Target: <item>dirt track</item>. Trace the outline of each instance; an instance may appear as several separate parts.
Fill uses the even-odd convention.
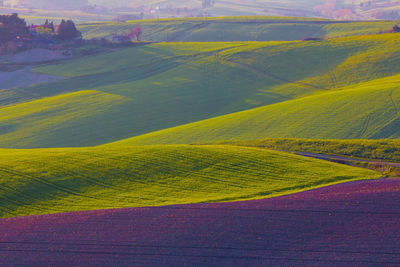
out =
[[[320,159],[331,161],[334,160],[340,160],[352,162],[360,162],[378,164],[383,164],[387,165],[400,167],[400,163],[389,162],[376,160],[367,160],[361,159],[351,158],[340,156],[329,155],[323,154],[314,153],[306,152],[293,152],[287,151],[287,153],[293,153],[302,156],[310,157]]]
[[[67,56],[63,54],[66,51],[55,51],[44,49],[32,49],[13,55],[6,55],[0,56],[0,64],[10,64],[25,65],[26,67],[19,69],[15,71],[7,72],[0,72],[0,89],[11,89],[17,87],[26,86],[40,83],[53,81],[61,79],[61,77],[59,77],[41,74],[31,72],[31,69],[37,64],[49,62],[57,60],[62,60],[70,58],[72,56]]]
[[[54,51],[46,49],[32,49],[23,52],[11,55],[6,55],[0,56],[0,64],[9,63],[40,63],[58,60],[61,60],[70,58],[72,56],[67,56],[62,53],[66,52],[62,50]]]
[[[72,265],[95,266],[107,265],[152,266],[399,266],[400,259],[400,179],[383,179],[379,180],[351,182],[273,199],[228,203],[202,204],[147,208],[95,211],[13,218],[0,220],[0,264],[7,265]]]
[[[61,77],[53,76],[42,74],[35,73],[31,72],[32,67],[29,66],[22,69],[11,72],[0,72],[0,89],[11,89],[15,87],[27,86],[40,83],[53,81],[61,79]]]

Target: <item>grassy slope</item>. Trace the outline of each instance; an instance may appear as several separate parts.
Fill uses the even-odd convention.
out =
[[[134,26],[140,26],[144,30],[143,40],[159,42],[162,41],[190,41],[195,42],[214,41],[251,41],[298,40],[307,37],[321,37],[325,36],[331,38],[358,35],[373,34],[390,30],[395,24],[395,22],[380,21],[372,22],[354,22],[348,23],[336,22],[318,19],[307,19],[287,17],[249,17],[198,18],[131,21],[126,23],[115,23],[111,22],[87,24],[80,25],[79,29],[83,34],[85,38],[110,38],[113,33],[121,33],[129,31]]]
[[[73,140],[77,142],[75,128],[80,128],[79,134],[85,139],[90,139],[93,131],[101,135],[102,127],[101,120],[96,124],[91,124],[90,130],[85,123],[85,119],[89,118],[94,119],[99,119],[104,118],[103,112],[110,109],[115,108],[128,101],[124,97],[103,92],[86,90],[42,99],[4,108],[0,112],[0,119],[2,123],[0,127],[0,132],[5,143],[14,143],[18,147],[28,147],[33,143],[55,143],[60,142],[67,143]],[[56,134],[60,131],[64,134],[61,136]]]
[[[159,42],[164,41],[247,41],[297,40],[305,37],[312,36],[321,30],[321,23],[310,20],[301,20],[296,23],[297,19],[291,18],[288,20],[279,20],[275,18],[260,18],[244,17],[243,19],[237,18],[186,19],[179,19],[134,21],[121,24],[109,22],[107,23],[85,24],[78,26],[85,38],[110,38],[113,32],[121,32],[128,31],[135,25],[140,26],[144,32],[142,40]]]
[[[379,138],[400,137],[399,122],[400,116],[398,107],[400,103],[400,91],[398,87],[399,75],[391,77],[380,79],[358,85],[355,89],[346,88],[342,90],[311,96],[241,112],[164,130],[117,142],[121,145],[132,144],[151,144],[188,143],[231,140],[249,140],[267,138],[280,138],[284,137],[297,138],[326,138],[341,139],[368,138],[375,139]]]
[[[138,46],[106,54],[65,62],[59,64],[41,68],[37,71],[55,75],[63,75],[66,79],[52,83],[1,91],[0,96],[3,105],[14,105],[6,109],[0,108],[0,121],[7,126],[0,136],[0,146],[24,148],[32,147],[71,146],[86,146],[106,143],[196,121],[288,100],[312,94],[324,93],[328,90],[349,89],[341,86],[355,84],[399,73],[400,67],[396,59],[399,55],[398,43],[400,35],[389,34],[376,36],[343,38],[317,42],[259,42],[237,43],[169,43]],[[21,109],[17,103],[50,96],[46,101],[52,101],[54,105],[65,105],[70,100],[60,96],[77,91],[89,90],[111,94],[121,99],[118,104],[102,107],[101,100],[95,109],[102,111],[91,116],[80,117],[68,124],[54,118],[61,118],[65,112],[54,110],[47,112],[45,106],[40,114],[33,112],[28,125],[19,119]],[[319,134],[310,131],[302,133],[301,137],[340,137],[349,135],[332,134],[334,130],[325,129]],[[276,132],[276,137],[297,136],[294,125],[290,131]],[[253,136],[241,136],[246,139],[255,139],[268,137],[256,129]],[[354,131],[349,137],[375,137],[370,134]],[[42,127],[42,120],[51,121],[53,128]],[[383,123],[392,116],[389,104]],[[21,140],[25,135],[40,136],[34,140],[25,138]],[[291,101],[281,106],[287,114],[286,106],[290,106]],[[346,133],[353,130],[340,125]],[[11,109],[15,119],[8,119]],[[367,109],[366,101],[359,104]],[[221,138],[235,138],[221,134]],[[81,109],[86,108],[82,101]],[[53,98],[58,95],[62,98]]]
[[[397,21],[373,21],[369,22],[356,22],[337,24],[329,24],[324,27],[325,36],[329,38],[349,36],[360,35],[374,34],[391,30],[393,26],[397,24]]]
[[[231,47],[242,46],[241,43],[216,43],[199,44],[185,43],[183,44],[159,44],[130,48],[112,53],[90,58],[86,58],[40,69],[40,71],[66,76],[64,80],[49,84],[45,84],[11,90],[1,91],[1,98],[4,105],[12,105],[16,102],[23,102],[35,99],[84,90],[92,90],[113,94],[126,99],[121,104],[108,109],[104,108],[102,114],[103,132],[92,133],[94,137],[83,140],[88,145],[94,145],[181,124],[190,122],[270,103],[278,102],[288,98],[286,96],[265,92],[263,97],[256,96],[260,90],[265,90],[268,85],[276,85],[282,82],[245,70],[240,67],[218,61],[217,52]],[[98,125],[99,117],[84,122],[87,128],[81,128],[82,122],[70,131],[75,131],[77,139],[73,142],[64,142],[61,137],[58,142],[53,143],[45,142],[33,143],[29,146],[81,146],[81,136],[94,125]],[[1,146],[8,146],[13,143],[6,140]],[[58,134],[45,131],[44,135]],[[249,90],[243,91],[244,86],[249,86]]]
[[[205,11],[213,16],[232,16],[255,15],[263,15],[274,14],[274,10],[278,8],[282,8],[288,11],[287,14],[300,14],[303,16],[315,16],[313,9],[314,6],[324,3],[324,0],[269,0],[243,1],[230,0],[226,1],[216,1],[214,6],[201,11]],[[201,8],[201,2],[197,0],[152,0],[148,1],[140,1],[143,3],[154,6],[161,5],[166,6],[170,5],[181,8],[188,7]],[[142,5],[138,3],[137,5]]]
[[[338,156],[342,156],[358,158],[362,159],[383,160],[395,162],[400,162],[400,140],[340,140],[338,139],[334,140],[312,139],[284,139],[279,138],[275,139],[252,140],[248,141],[226,142],[219,142],[218,144],[254,147],[259,147],[276,150],[285,151],[291,151],[304,152],[319,153]]]
[[[380,174],[368,170],[355,168],[279,152],[274,152],[263,149],[228,146],[161,146],[139,147],[115,147],[57,149],[15,150],[2,149],[0,155],[0,217],[73,211],[186,203],[225,201],[265,198],[300,191],[307,189],[350,180],[379,178]]]
[[[0,7],[0,14],[5,14],[18,13],[20,17],[26,20],[28,25],[33,24],[43,24],[47,19],[56,23],[60,23],[62,19],[72,19],[76,23],[90,23],[98,21],[111,21],[114,17],[113,15],[95,14],[86,13],[81,11],[61,10],[52,10],[30,9],[18,8]]]
[[[307,88],[312,87],[321,90],[335,89],[356,84],[375,79],[400,73],[400,66],[398,62],[400,51],[397,44],[400,40],[400,35],[394,34],[377,35],[350,37],[335,39],[319,42],[293,42],[270,49],[257,49],[257,60],[253,53],[242,53],[232,56],[234,61],[253,69],[261,69],[268,74],[287,79],[289,83],[276,87],[275,92],[286,92],[292,89],[298,91],[302,88]],[[295,81],[293,84],[289,81]]]

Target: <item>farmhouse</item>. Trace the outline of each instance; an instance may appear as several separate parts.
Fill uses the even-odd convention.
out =
[[[115,43],[121,44],[124,43],[131,43],[132,41],[132,40],[129,36],[125,35],[116,35],[118,36],[113,36],[112,40],[114,44]]]
[[[54,28],[53,28],[49,25],[43,24],[45,25],[32,25],[29,27],[30,33],[32,36],[45,35],[49,35],[54,34]]]

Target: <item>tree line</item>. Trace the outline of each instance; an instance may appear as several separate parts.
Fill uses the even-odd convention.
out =
[[[0,44],[3,44],[7,42],[31,37],[29,27],[24,19],[21,18],[15,13],[11,15],[0,15]],[[44,27],[52,29],[52,31],[56,37],[64,41],[73,39],[82,36],[80,31],[76,29],[75,23],[71,20],[62,20],[58,27],[55,27],[53,22],[45,21]]]
[[[16,38],[25,36],[29,34],[29,29],[24,19],[19,18],[17,13],[15,13],[11,15],[0,15],[0,43],[4,43],[13,40],[17,39]]]

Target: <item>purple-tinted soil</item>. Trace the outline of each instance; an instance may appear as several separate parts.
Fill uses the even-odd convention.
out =
[[[150,208],[142,208],[81,212],[52,215],[21,217],[0,220],[0,265],[16,265],[55,266],[66,265],[97,266],[101,265],[114,266],[395,266],[400,264],[400,179],[381,179],[383,180],[353,182],[271,199],[231,203],[201,204]]]

